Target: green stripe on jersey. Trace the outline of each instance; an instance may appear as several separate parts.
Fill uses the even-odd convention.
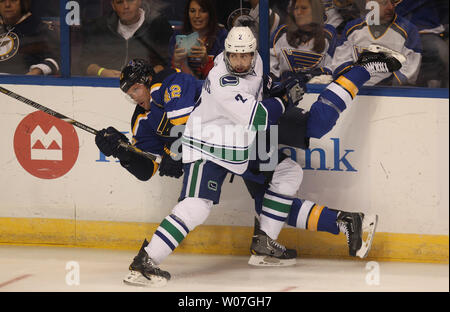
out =
[[[255,114],[252,125],[256,131],[256,129],[259,130],[260,128],[260,126],[266,127],[267,125],[267,115],[268,115],[267,111],[264,106],[260,103],[259,102]]]
[[[189,197],[195,197],[195,193],[198,177],[199,167],[203,160],[199,160],[197,161],[196,161],[193,168],[191,177],[190,178],[191,180],[189,193]]]
[[[182,140],[185,144],[201,149],[205,154],[213,156],[213,157],[231,162],[241,162],[247,160],[249,157],[249,146],[241,149],[225,148],[217,146],[213,147],[194,141],[190,139],[183,137]]]

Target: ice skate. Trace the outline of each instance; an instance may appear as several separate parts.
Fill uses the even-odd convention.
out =
[[[249,260],[248,264],[256,266],[286,266],[295,265],[296,263],[297,252],[293,249],[288,249],[284,246],[269,237],[265,232],[260,229],[259,219],[255,218],[255,223],[254,234],[252,239],[252,243],[250,248],[251,256]]]
[[[341,232],[346,235],[347,242],[349,249],[349,255],[355,257],[365,258],[369,253],[372,243],[378,220],[378,215],[369,215],[367,216],[362,213],[354,213],[339,211],[337,218],[337,224]]]
[[[152,259],[148,255],[144,249],[148,244],[147,240],[145,240],[138,254],[130,265],[129,268],[130,271],[123,281],[126,284],[134,286],[149,287],[161,287],[166,285],[168,280],[171,278],[170,273],[159,269]]]
[[[400,53],[394,54],[394,51],[388,52],[384,47],[372,45],[368,48],[372,50],[367,50],[361,53],[355,65],[363,66],[371,75],[378,73],[391,73],[399,70],[402,66],[401,60],[397,59],[403,57]]]

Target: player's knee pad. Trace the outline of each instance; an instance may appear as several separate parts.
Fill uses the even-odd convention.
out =
[[[301,167],[298,163],[294,161],[290,158],[286,158],[276,166],[270,185],[269,190],[276,193],[287,196],[294,196],[297,192],[300,186],[303,179],[303,171]]]
[[[172,213],[185,223],[184,224],[188,227],[189,231],[191,231],[197,226],[201,224],[205,221],[209,214],[213,205],[212,201],[210,200],[199,198],[193,198],[187,197],[181,201],[173,208]]]

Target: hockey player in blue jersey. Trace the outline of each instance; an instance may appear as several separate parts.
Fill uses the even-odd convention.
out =
[[[274,260],[264,264],[264,259],[270,251],[263,242],[277,239],[278,234],[285,223],[292,227],[314,231],[322,231],[334,234],[344,233],[346,237],[350,256],[363,258],[368,255],[378,220],[378,215],[366,215],[361,212],[348,212],[329,208],[306,199],[294,198],[290,207],[283,207],[283,215],[277,207],[270,207],[266,194],[272,182],[272,175],[264,174],[269,178],[262,184],[248,179],[244,180],[249,191],[255,202],[255,208],[261,219],[266,218],[272,219],[269,225],[278,222],[278,227],[276,231],[271,231],[268,239],[266,230],[262,228],[259,220],[255,218],[255,229],[250,250],[252,254],[248,264],[259,265],[274,265]],[[278,120],[278,143],[303,149],[308,149],[310,138],[320,139],[334,127],[340,115],[353,101],[361,87],[375,74],[392,72],[401,68],[401,63],[395,57],[399,55],[393,51],[385,50],[381,53],[367,52],[362,53],[357,61],[340,76],[326,87],[319,96],[317,101],[313,103],[309,110],[302,109],[302,102],[297,106],[290,109]],[[249,169],[255,175],[259,175],[258,164],[252,164]],[[278,91],[268,90],[272,95]],[[287,155],[280,155],[280,161]]]
[[[170,151],[170,147],[176,138],[170,136],[171,127],[185,124],[198,99],[201,90],[202,82],[191,75],[185,74],[173,69],[166,69],[156,74],[145,60],[136,59],[131,61],[121,72],[120,83],[121,90],[127,94],[136,105],[137,103],[131,122],[132,136],[132,144],[142,150],[161,158],[161,162],[159,163],[127,150],[119,145],[120,141],[128,142],[128,138],[112,126],[98,132],[95,138],[96,143],[102,153],[108,156],[113,156],[119,159],[121,165],[140,180],[149,180],[159,168],[160,176],[167,176],[179,178],[183,173],[181,160],[173,155],[174,151]]]

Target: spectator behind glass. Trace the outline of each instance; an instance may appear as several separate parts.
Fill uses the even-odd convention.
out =
[[[248,11],[251,8],[249,0],[216,0],[215,6],[218,17],[218,23],[224,25],[229,32],[230,26],[228,23],[236,13],[235,14],[236,10],[241,9],[241,8]]]
[[[172,66],[178,68],[183,72],[191,74],[195,76],[199,79],[205,79],[209,71],[214,66],[214,58],[224,50],[224,42],[227,35],[227,31],[222,25],[218,24],[214,4],[211,0],[188,0],[186,5],[182,30],[174,33],[170,40],[169,47],[169,52],[171,56]],[[193,46],[189,52],[182,48],[176,45],[176,35],[186,35],[197,32],[199,36],[198,42],[198,46]]]
[[[58,73],[59,69],[58,63],[59,45],[56,41],[56,35],[49,28],[30,12],[30,0],[0,0],[0,74],[7,74],[48,75],[54,75]]]
[[[228,22],[230,23],[229,27],[240,26],[246,26],[250,28],[255,38],[259,41],[259,0],[250,0],[251,10],[246,9],[246,10],[237,9],[235,12],[235,17],[231,16]],[[269,34],[272,34],[280,25],[280,16],[276,12],[269,8]],[[243,14],[240,12],[246,12]]]
[[[326,79],[323,83],[329,82],[331,77],[331,70],[327,68],[331,64],[336,44],[336,34],[333,26],[323,24],[324,16],[324,8],[321,0],[292,0],[288,7],[288,13],[287,24],[280,27],[275,31],[271,39],[270,62],[271,74],[278,78],[286,71],[300,72],[299,71],[312,73],[318,76],[328,74],[329,79]]]
[[[433,0],[400,0],[396,7],[397,14],[406,18],[418,28],[423,48],[422,57],[422,62],[417,83],[418,86],[429,87],[448,87],[449,65],[449,48],[448,43],[443,39],[445,30],[443,23],[443,19],[440,15],[441,11],[446,12],[448,18],[448,1],[447,4],[447,9],[440,10],[442,5],[439,1]]]
[[[376,0],[379,6],[379,24],[374,24],[373,15],[366,13],[364,17],[356,19],[348,23],[345,28],[339,45],[336,49],[333,60],[332,67],[334,77],[338,76],[358,59],[359,55],[372,44],[380,45],[400,53],[406,57],[406,61],[402,66],[400,70],[393,73],[379,73],[374,75],[365,85],[414,85],[419,71],[421,60],[421,43],[417,27],[405,19],[399,16],[395,12],[394,1],[388,0]]]
[[[365,6],[365,1],[357,0],[322,0],[323,4],[324,2],[326,17],[326,23],[333,25],[336,29],[337,34],[339,39],[346,24],[350,21],[361,17],[361,12],[363,12],[363,8],[360,6]]]
[[[164,66],[168,65],[169,58],[168,53],[168,45],[169,39],[172,34],[172,29],[167,19],[160,15],[153,10],[142,8],[142,0],[112,0],[111,4],[113,11],[108,15],[95,20],[87,25],[83,26],[83,46],[81,56],[81,65],[85,70],[87,75],[93,76],[110,77],[119,77],[121,68],[134,58],[139,58],[147,60],[154,67],[155,71],[160,71]]]

